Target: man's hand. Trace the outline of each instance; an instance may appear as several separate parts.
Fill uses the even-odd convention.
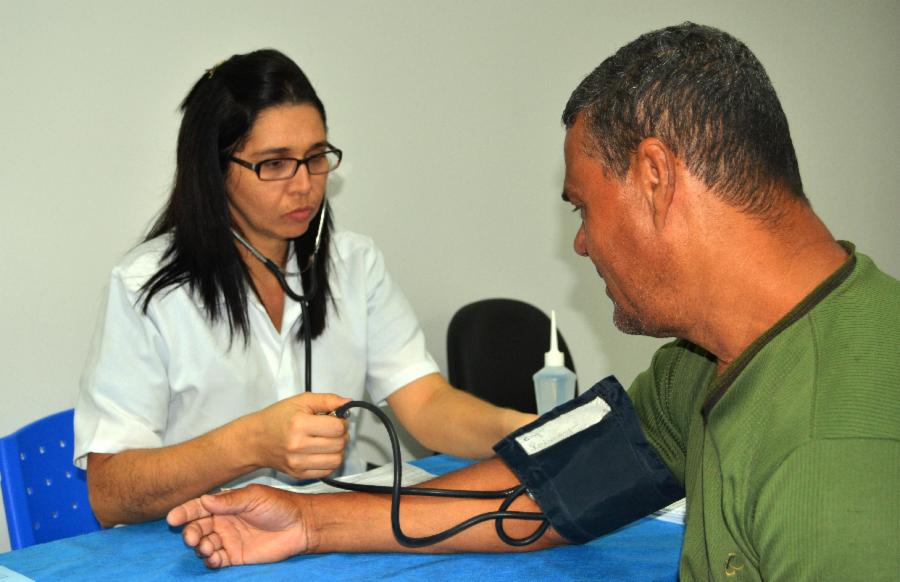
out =
[[[171,510],[167,516],[167,522],[173,526],[185,525],[182,535],[186,545],[191,546],[208,568],[279,561],[308,550],[310,544],[309,529],[302,512],[303,496],[260,485],[250,486],[193,499]]]
[[[319,478],[327,476],[340,466],[343,460],[343,452],[349,438],[346,421],[327,414],[350,400],[333,394],[304,393],[278,402],[248,417],[253,423],[254,456],[259,466],[270,467],[299,479]]]

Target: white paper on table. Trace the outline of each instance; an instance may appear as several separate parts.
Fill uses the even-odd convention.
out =
[[[680,524],[684,525],[686,509],[686,499],[682,498],[666,507],[657,511],[652,514],[653,518],[668,522]]]
[[[0,566],[0,582],[35,582],[31,579],[3,566]]]

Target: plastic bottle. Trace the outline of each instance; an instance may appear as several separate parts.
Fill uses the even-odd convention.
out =
[[[533,379],[538,414],[543,414],[561,404],[573,398],[575,394],[576,375],[564,366],[564,354],[558,350],[555,310],[551,312],[550,350],[545,353],[544,367],[534,374]]]

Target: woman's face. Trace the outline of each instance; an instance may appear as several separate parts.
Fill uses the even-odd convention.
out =
[[[327,174],[310,175],[305,164],[300,167],[293,178],[276,181],[261,181],[255,172],[235,163],[230,163],[225,182],[231,216],[235,224],[249,241],[261,251],[276,260],[283,258],[288,240],[298,237],[307,231],[324,198]],[[309,104],[294,105],[290,104],[264,109],[256,118],[245,144],[233,156],[254,164],[268,159],[285,157],[304,158],[328,148],[324,123],[317,109]]]

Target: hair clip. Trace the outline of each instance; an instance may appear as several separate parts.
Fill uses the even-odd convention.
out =
[[[219,66],[223,63],[225,62],[223,61],[219,61],[219,62],[215,64],[212,68],[206,69],[207,77],[207,78],[211,79],[214,75]]]

